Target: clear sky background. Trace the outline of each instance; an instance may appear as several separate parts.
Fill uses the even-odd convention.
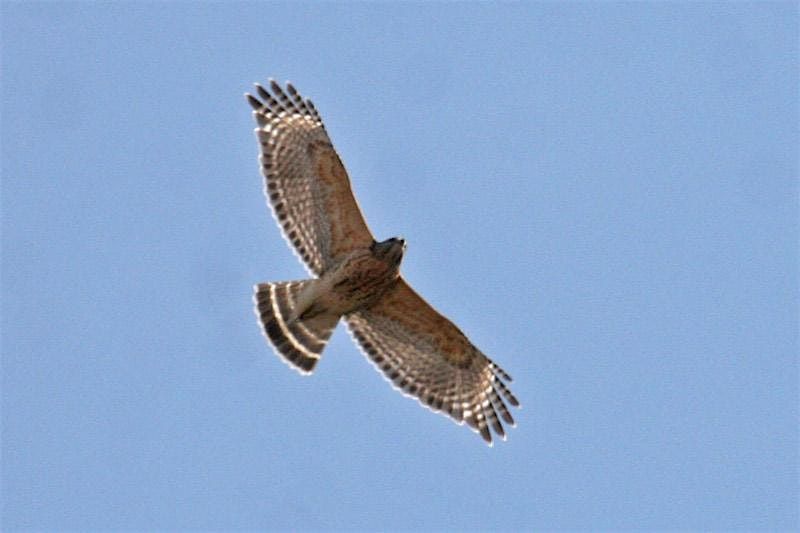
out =
[[[728,3],[358,4],[2,3],[2,524],[4,529],[505,529],[629,528],[790,529],[798,526],[798,12],[797,3]],[[253,283],[305,277],[264,204],[251,114],[242,94],[269,77],[291,81],[318,105],[374,233],[381,239],[400,234],[410,243],[402,270],[415,287],[511,374],[522,406],[508,440],[489,448],[473,433],[401,396],[382,379],[339,326],[314,377],[302,378],[279,361],[262,337],[250,304]]]

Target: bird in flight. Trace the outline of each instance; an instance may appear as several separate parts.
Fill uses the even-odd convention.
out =
[[[353,194],[347,172],[332,145],[319,114],[311,100],[302,97],[289,82],[284,89],[272,79],[268,89],[256,83],[256,95],[245,94],[257,123],[255,132],[260,145],[260,162],[266,196],[283,234],[313,277],[302,281],[260,283],[255,286],[255,309],[264,333],[282,360],[303,374],[312,374],[336,325],[342,318],[365,354],[396,388],[419,400],[421,404],[475,430],[491,446],[492,432],[505,440],[504,422],[513,427],[515,422],[505,403],[520,405],[508,387],[511,377],[470,342],[461,330],[419,296],[398,272],[407,244],[399,237],[377,242],[368,227]]]

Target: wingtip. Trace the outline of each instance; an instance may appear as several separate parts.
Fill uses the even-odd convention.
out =
[[[255,83],[254,85],[258,94],[263,98],[264,98],[265,102],[268,103],[272,97],[268,91],[259,83]]]
[[[245,97],[247,101],[253,109],[255,113],[259,111],[263,108],[263,103],[251,94],[249,93],[245,93]]]

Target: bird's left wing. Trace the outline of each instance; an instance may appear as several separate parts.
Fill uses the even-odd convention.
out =
[[[260,161],[265,183],[265,192],[282,232],[312,273],[320,275],[339,259],[355,248],[371,246],[373,238],[352,192],[348,175],[328,136],[319,114],[311,101],[303,98],[291,84],[287,84],[286,91],[271,79],[269,89],[256,85],[258,96],[246,95],[258,125],[255,131],[261,147]]]
[[[356,340],[374,364],[396,388],[416,398],[425,406],[448,415],[460,424],[465,422],[491,444],[492,440],[490,429],[504,439],[505,432],[500,419],[513,426],[515,422],[503,400],[517,407],[519,403],[504,382],[511,382],[510,376],[478,350],[456,326],[431,306],[401,278],[375,305],[346,316],[347,325]]]

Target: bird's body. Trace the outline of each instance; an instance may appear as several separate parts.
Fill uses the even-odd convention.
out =
[[[380,242],[374,240],[355,201],[346,172],[329,139],[316,109],[310,101],[301,97],[290,83],[286,92],[276,83],[271,81],[271,92],[257,84],[259,99],[247,94],[259,127],[255,130],[261,145],[261,163],[265,181],[265,191],[277,221],[287,238],[315,278],[299,281],[256,285],[256,310],[265,334],[283,359],[302,373],[312,373],[334,328],[342,317],[365,353],[395,386],[437,412],[441,411],[478,431],[488,443],[492,442],[490,427],[502,438],[506,436],[500,419],[513,426],[513,419],[505,404],[520,405],[504,383],[512,379],[475,347],[457,327],[423,300],[403,279],[399,270],[405,247],[403,239],[393,238]]]
[[[338,263],[326,271],[309,286],[309,290],[301,297],[295,307],[293,315],[301,318],[314,316],[322,312],[329,312],[341,316],[370,306],[382,296],[391,285],[395,283],[399,275],[399,265],[402,254],[403,241],[391,239],[386,243],[380,243],[370,248],[357,249],[350,252]],[[391,255],[379,254],[377,250],[386,248],[393,250]]]

